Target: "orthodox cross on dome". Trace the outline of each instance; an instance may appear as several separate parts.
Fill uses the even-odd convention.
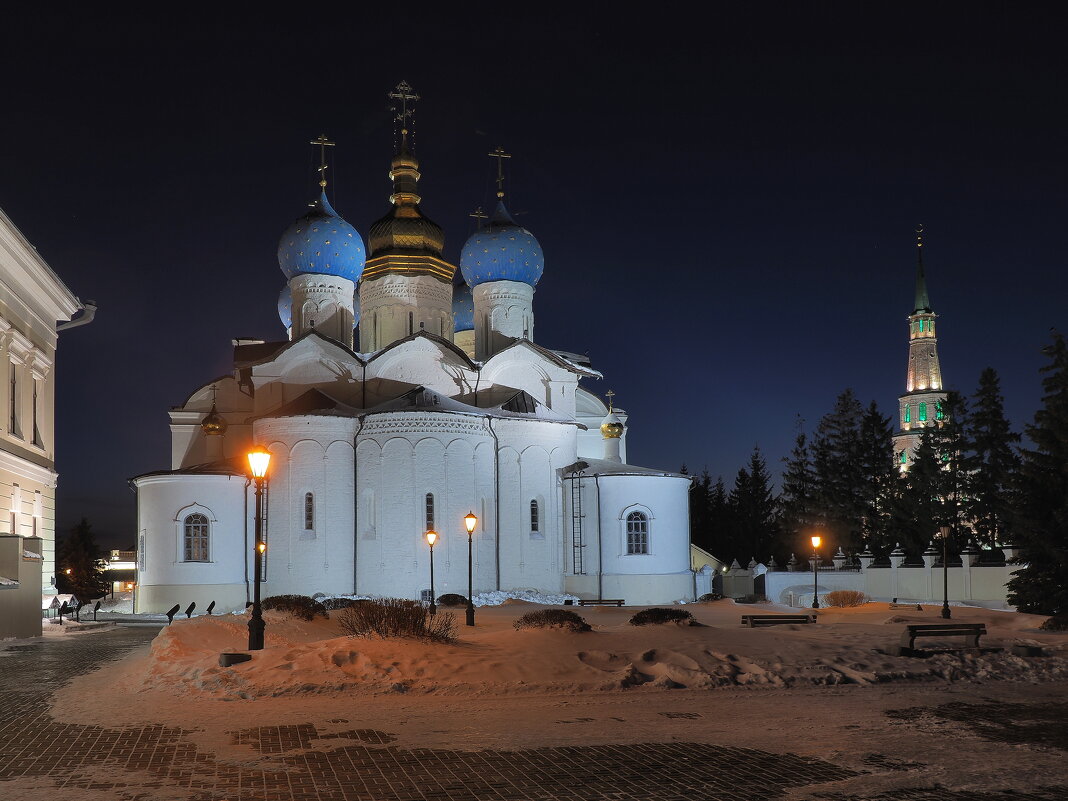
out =
[[[395,114],[394,121],[399,123],[402,140],[402,151],[407,144],[407,138],[409,131],[409,121],[414,117],[414,103],[422,98],[415,93],[406,81],[402,80],[388,96],[392,100],[397,101],[390,108]]]
[[[310,144],[319,146],[320,152],[320,165],[317,169],[320,177],[319,181],[319,185],[323,190],[327,186],[326,171],[328,167],[325,154],[327,146],[336,146],[335,142],[329,140],[325,134],[322,134],[315,140],[310,141]]]
[[[217,387],[214,383],[211,388],[213,407],[216,403],[217,391]]]
[[[923,237],[924,227],[922,223],[917,226],[916,230],[917,238],[917,246],[918,250],[922,249],[923,243]]]
[[[482,221],[488,218],[486,214],[482,210],[481,206],[478,206],[473,213],[469,214],[469,216],[476,219],[476,228],[480,231]]]
[[[503,159],[512,158],[511,154],[507,154],[499,145],[494,151],[488,154],[492,158],[497,159],[497,197],[502,200],[504,196],[503,185],[504,180],[503,171]]]
[[[615,394],[610,388],[605,395],[608,400],[609,404],[609,408],[608,410],[610,414],[614,412],[613,403],[613,398]]]

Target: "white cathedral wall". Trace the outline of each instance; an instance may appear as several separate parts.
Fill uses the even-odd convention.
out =
[[[689,561],[689,478],[672,476],[602,475],[596,482],[593,477],[583,478],[584,548],[585,575],[566,575],[565,588],[581,597],[598,598],[598,586],[603,598],[623,598],[629,605],[663,603],[693,598],[693,577]],[[648,516],[649,554],[627,554],[626,517],[635,510]],[[569,529],[564,536],[569,546],[571,534]]]
[[[452,285],[430,275],[406,275],[388,274],[381,277],[360,282],[361,323],[359,328],[361,352],[367,353],[379,350],[421,329],[450,341],[453,333],[452,302]]]
[[[463,361],[462,357],[454,353],[445,352],[440,345],[424,338],[417,338],[393,349],[369,362],[366,370],[367,380],[380,379],[387,383],[384,388],[388,390],[383,396],[368,399],[368,406],[394,398],[398,393],[398,382],[415,386],[423,386],[450,397],[473,392],[477,376]]]
[[[575,374],[548,361],[545,357],[529,348],[521,346],[510,349],[487,362],[482,371],[482,386],[501,385],[523,390],[555,411],[566,416],[574,416],[576,409],[575,395],[579,380]]]
[[[253,524],[253,498],[250,490],[246,509],[245,480],[243,476],[178,474],[158,476],[146,476],[135,479],[138,496],[138,571],[135,609],[136,613],[160,613],[179,603],[183,609],[193,600],[201,610],[214,600],[220,612],[243,608],[246,600],[245,567],[246,552],[251,555]],[[208,561],[184,562],[184,519],[193,512],[203,514],[209,521]]]
[[[317,592],[345,594],[353,592],[353,435],[355,423],[352,419],[323,416],[299,416],[283,418],[266,418],[255,422],[255,437],[272,452],[268,491],[266,581],[269,594],[313,594]],[[312,527],[306,528],[305,499],[307,492],[312,494]]]

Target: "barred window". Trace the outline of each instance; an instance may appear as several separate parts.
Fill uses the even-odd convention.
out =
[[[434,497],[432,493],[427,493],[425,497],[425,522],[426,520],[425,530],[431,530],[435,529],[435,514]]]
[[[309,492],[305,494],[304,503],[304,526],[305,530],[314,530],[314,498],[313,493]]]
[[[926,402],[920,402],[918,409],[918,418],[921,423],[927,421],[927,406]]]
[[[627,554],[648,554],[648,518],[643,512],[631,512],[627,518]]]
[[[209,562],[209,522],[205,515],[198,513],[187,515],[184,522],[184,562]]]
[[[530,505],[530,531],[537,534],[540,530],[540,514],[538,500],[531,500]]]

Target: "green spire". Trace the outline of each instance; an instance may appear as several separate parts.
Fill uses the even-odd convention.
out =
[[[915,292],[915,306],[913,314],[922,313],[931,313],[930,303],[927,290],[922,254],[923,240],[922,242],[923,226],[921,223],[917,229],[917,266]]]

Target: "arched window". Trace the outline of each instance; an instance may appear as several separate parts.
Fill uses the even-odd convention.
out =
[[[627,517],[627,554],[648,554],[648,518],[644,513],[635,511],[630,513]]]
[[[901,450],[899,456],[900,464],[904,465],[907,464],[908,459],[906,450]]]
[[[435,528],[435,514],[434,497],[432,493],[427,493],[425,497],[425,506],[426,530],[428,531]]]
[[[918,409],[918,420],[921,422],[925,422],[927,419],[927,406],[926,402],[920,402]]]
[[[204,514],[194,513],[187,516],[184,521],[183,552],[184,556],[183,561],[190,562],[209,562],[209,520]]]
[[[906,405],[904,412],[904,422],[907,423],[911,422],[911,405]]]
[[[314,497],[312,492],[306,492],[304,499],[304,528],[309,531],[314,529]]]
[[[540,532],[540,514],[539,505],[537,500],[530,500],[530,530],[532,534],[536,534]]]
[[[938,421],[944,420],[944,414],[941,401],[936,402],[935,409],[935,419]]]

